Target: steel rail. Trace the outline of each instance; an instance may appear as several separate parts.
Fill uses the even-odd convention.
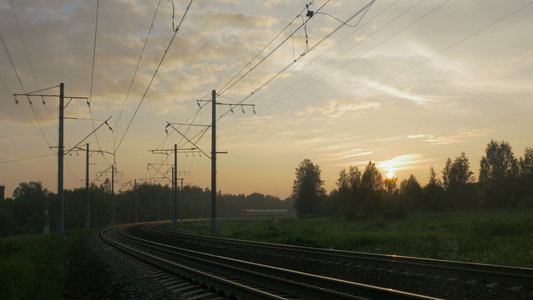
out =
[[[185,239],[198,241],[211,244],[220,243],[226,246],[255,248],[261,251],[267,251],[271,254],[276,252],[298,256],[311,256],[316,259],[372,265],[383,267],[401,268],[423,272],[428,272],[458,276],[464,276],[480,280],[485,280],[491,282],[504,282],[517,285],[530,285],[533,281],[533,269],[526,268],[463,262],[392,255],[386,255],[328,249],[313,248],[307,247],[256,242],[216,237],[209,237],[183,233],[164,229],[158,226],[152,226],[145,229],[172,237],[180,237]]]
[[[234,279],[224,279],[232,282],[239,281],[245,281],[287,294],[308,299],[437,299],[429,297],[341,280],[289,270],[252,263],[198,252],[147,240],[136,236],[140,233],[133,231],[139,227],[122,227],[114,231],[123,242],[111,241],[113,243],[119,243],[123,247],[127,247],[128,251],[143,252],[150,252],[150,254],[141,254],[144,256],[148,255],[151,261],[158,258],[160,263],[192,269],[200,268],[204,274],[212,273],[225,275],[215,275],[222,278],[228,276]],[[239,295],[239,291],[231,290],[235,295]],[[245,299],[252,299],[248,295]]]
[[[184,277],[192,278],[208,286],[215,287],[226,292],[241,296],[247,299],[267,299],[282,300],[284,298],[261,291],[221,277],[185,266],[160,258],[155,255],[141,251],[130,245],[117,241],[112,237],[107,236],[111,231],[116,230],[121,227],[114,227],[102,230],[100,235],[103,240],[110,245],[138,259],[163,269],[169,271],[179,274]]]

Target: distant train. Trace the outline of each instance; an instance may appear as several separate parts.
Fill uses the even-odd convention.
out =
[[[258,209],[242,209],[241,212],[241,217],[259,217],[268,216],[266,217],[275,216],[284,216],[289,215],[288,210],[284,209],[278,210],[280,209],[273,209],[275,210],[269,209],[264,209],[266,210]]]

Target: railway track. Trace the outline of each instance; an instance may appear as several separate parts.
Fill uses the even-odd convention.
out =
[[[386,255],[304,247],[255,242],[187,234],[165,229],[159,226],[148,225],[141,229],[146,233],[168,238],[167,242],[171,242],[178,240],[189,243],[195,243],[199,245],[209,245],[209,247],[218,247],[229,248],[242,251],[250,251],[271,256],[290,257],[297,259],[305,258],[311,260],[325,261],[334,264],[354,264],[375,266],[381,268],[407,270],[407,271],[440,275],[465,277],[471,280],[482,280],[492,284],[503,283],[514,286],[533,286],[533,269],[516,267],[483,264],[421,258],[392,255]]]
[[[106,243],[168,274],[195,285],[206,292],[203,297],[195,296],[199,299],[211,299],[223,297],[246,299],[438,299],[431,297],[362,284],[275,267],[200,252],[179,247],[183,240],[183,236],[179,238],[171,232],[163,230],[151,223],[142,225],[129,225],[112,227],[102,231],[101,236]],[[166,280],[171,280],[167,276],[157,275]],[[223,240],[217,239],[215,243],[223,243]]]

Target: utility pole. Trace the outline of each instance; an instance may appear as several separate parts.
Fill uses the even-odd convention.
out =
[[[216,153],[217,155],[216,148],[216,91],[212,89],[212,140],[211,163],[211,211],[210,234],[217,234],[216,209],[216,192],[217,194],[216,187]]]
[[[174,210],[173,227],[174,230],[177,230],[178,226],[177,218],[178,214],[177,199],[177,144],[174,144],[174,170],[173,168],[174,174],[173,178],[174,180],[174,198],[173,196],[174,204]]]
[[[64,154],[64,83],[60,83],[59,108],[59,134],[58,157],[58,194],[57,217],[57,227],[56,229],[58,238],[62,240],[66,239],[65,238],[64,231],[64,193],[63,188]]]
[[[114,226],[115,207],[114,190],[114,176],[115,168],[113,164],[112,167],[112,180],[111,184],[112,202],[112,213],[111,222],[111,226]]]
[[[87,143],[86,146],[86,201],[86,205],[85,210],[86,208],[85,221],[85,229],[89,231],[90,226],[89,225],[89,195],[89,153],[90,155],[89,148],[89,143]]]
[[[87,143],[85,149],[74,146],[71,150],[66,151],[65,155],[72,151],[82,151],[86,152],[86,175],[85,184],[86,188],[85,193],[85,230],[90,230],[90,184],[89,177],[90,155],[94,152],[112,154],[111,152],[99,150],[89,150],[89,143]],[[93,133],[99,128],[103,125],[103,124],[96,128]]]
[[[177,224],[176,205],[176,182],[175,178],[176,174],[175,171],[175,167],[173,165],[172,170],[172,223],[173,229],[176,229],[177,228]]]
[[[134,197],[135,204],[134,202],[135,218],[134,223],[137,223],[138,221],[138,204],[137,187],[137,179],[135,179],[134,181],[134,185],[135,199]]]
[[[180,151],[184,151],[185,153],[190,152],[194,153],[198,149],[197,147],[191,148],[182,148],[178,149],[175,143],[173,149],[160,149],[148,150],[155,154],[168,154],[168,152],[173,151],[174,153],[174,164],[172,168],[172,180],[171,178],[172,186],[172,226],[175,231],[178,227],[177,219],[178,215],[177,192],[177,179],[178,173],[185,173],[183,172],[178,172],[177,163],[177,153]],[[156,168],[153,168],[162,175],[166,177],[166,175],[162,173]],[[176,127],[173,127],[171,123],[168,123],[167,127],[171,126],[177,131]],[[153,164],[149,164],[149,166]]]
[[[183,194],[183,182],[184,178],[179,178],[181,182],[180,195],[179,207],[180,206],[179,212],[181,223],[183,223],[183,203],[184,199]]]
[[[216,208],[217,202],[216,198],[217,194],[216,179],[216,157],[218,153],[228,153],[226,152],[217,152],[216,147],[216,105],[225,105],[230,106],[230,111],[233,112],[233,107],[241,107],[244,114],[243,106],[250,106],[254,107],[254,104],[244,104],[240,103],[236,104],[232,103],[216,103],[216,90],[212,90],[212,100],[197,100],[199,107],[200,106],[199,102],[206,102],[210,101],[212,105],[212,118],[211,131],[212,146],[210,160],[211,158],[211,207],[210,230],[210,234],[216,234],[217,232]],[[172,125],[172,123],[167,122],[167,125],[165,129],[170,126],[174,129],[183,137],[190,143],[196,147],[200,151],[205,154],[201,149],[197,147],[195,143],[189,139]],[[197,125],[187,124],[190,126],[205,126],[203,125]],[[254,111],[255,114],[255,108]]]
[[[44,213],[45,223],[43,231],[44,234],[50,234],[49,214],[49,204],[48,199],[45,200],[45,204]]]
[[[59,97],[59,120],[58,155],[58,189],[57,222],[57,226],[56,230],[58,238],[65,241],[64,226],[64,193],[63,189],[64,165],[64,153],[65,155],[64,146],[64,111],[65,107],[64,102],[65,97],[64,88],[64,83],[60,83],[59,86],[60,91],[59,95],[50,95],[36,94],[36,93],[53,88],[57,87],[57,86],[40,90],[34,92],[22,94],[12,94],[15,96],[24,96],[28,97],[32,96],[47,97]],[[67,97],[71,99],[89,99],[86,97]]]

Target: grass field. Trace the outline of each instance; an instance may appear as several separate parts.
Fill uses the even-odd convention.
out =
[[[69,231],[65,241],[59,240],[53,235],[27,235],[0,239],[0,299],[63,299],[66,292],[65,285],[67,274],[69,257],[74,245],[89,233],[85,231]]]
[[[405,219],[392,221],[382,220],[360,221],[346,221],[329,218],[299,220],[295,218],[276,218],[218,219],[218,236],[231,238],[343,250],[390,254],[482,263],[515,266],[533,268],[533,211],[508,211],[476,211],[445,213],[436,213],[413,215]],[[180,224],[180,231],[198,234],[208,234],[209,221],[199,221]]]

